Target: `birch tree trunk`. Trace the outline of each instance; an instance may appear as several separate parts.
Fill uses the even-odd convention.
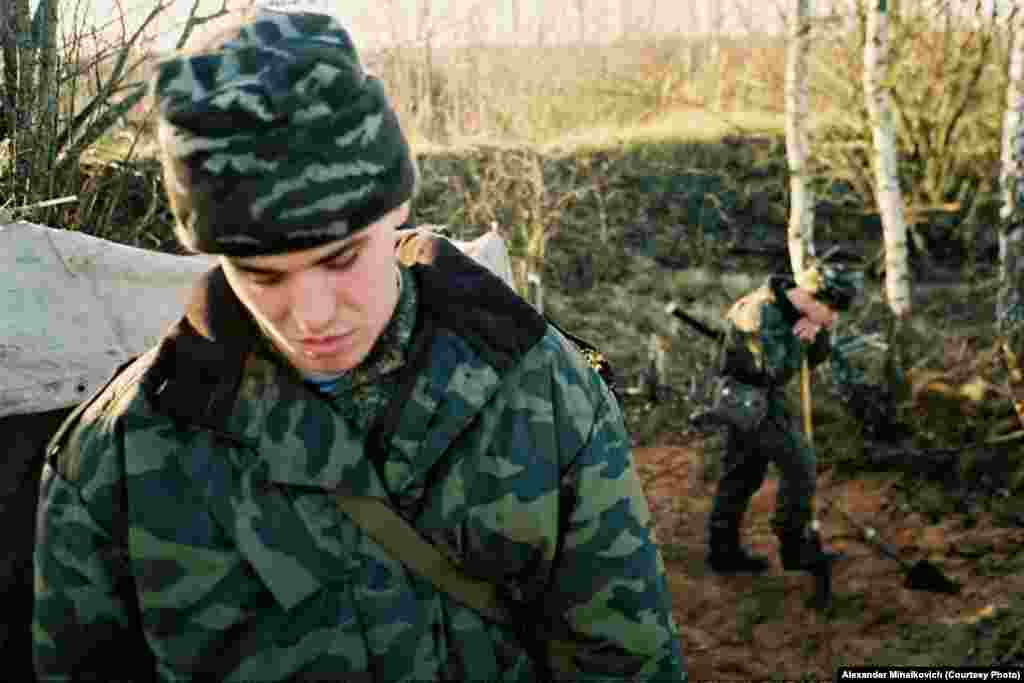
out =
[[[1002,348],[1009,373],[1009,381],[1015,409],[1020,422],[1024,427],[1024,364],[1020,361],[1024,342],[1024,24],[1018,21],[1013,34],[1008,79],[1007,102],[1003,130],[1002,163],[1000,178],[1003,196],[1002,221],[999,235],[1000,281],[996,315],[996,322],[1002,338]]]
[[[37,9],[42,19],[41,35],[35,36],[41,43],[35,46],[39,52],[38,64],[39,68],[34,117],[35,123],[32,133],[36,138],[36,148],[32,165],[34,169],[48,170],[49,161],[53,156],[48,148],[56,136],[59,87],[57,77],[59,58],[57,41],[58,11],[59,0],[39,0],[44,4]]]
[[[29,153],[32,148],[32,114],[35,102],[34,92],[35,52],[29,44],[31,32],[31,18],[29,0],[3,0],[8,5],[5,9],[6,21],[4,36],[5,88],[8,104],[8,132],[13,143],[12,154],[16,176],[23,182],[27,181],[30,171],[28,167]]]
[[[888,30],[891,4],[891,0],[871,0],[867,18],[864,62],[864,84],[866,103],[873,131],[876,204],[882,221],[885,265],[884,291],[890,314],[887,367],[888,378],[894,396],[901,397],[905,394],[905,353],[907,325],[911,311],[911,280],[909,268],[907,233],[902,193],[899,184],[895,122],[888,80],[890,57]]]
[[[911,306],[907,234],[902,193],[899,184],[895,121],[887,79],[890,62],[888,31],[889,17],[888,0],[873,0],[874,6],[867,16],[867,35],[864,60],[864,82],[867,107],[873,129],[876,200],[883,227],[885,254],[885,287],[889,307],[898,318],[908,316]]]
[[[668,338],[654,331],[650,336],[648,348],[648,365],[642,376],[641,393],[650,401],[654,403],[659,402],[662,394],[661,387],[668,385],[667,368],[667,354],[669,347]]]
[[[786,121],[786,145],[790,179],[790,214],[788,230],[788,248],[793,273],[798,274],[802,272],[809,257],[814,257],[814,199],[812,190],[809,185],[809,143],[806,125],[808,118],[808,80],[807,58],[809,47],[809,26],[810,0],[792,0],[789,15],[789,37],[785,81]]]
[[[546,206],[548,199],[548,190],[543,173],[543,163],[539,155],[531,152],[521,158],[522,168],[518,175],[525,183],[523,200],[526,208],[523,226],[525,241],[525,258],[522,266],[524,275],[523,280],[525,297],[540,313],[544,311],[544,284],[543,274],[548,240],[556,229],[555,219]]]
[[[0,44],[4,66],[4,86],[0,112],[4,119],[0,128],[0,134],[14,129],[14,116],[16,101],[17,65],[17,58],[14,27],[12,22],[14,0],[0,0]]]
[[[723,13],[720,2],[710,2],[708,9],[707,57],[706,62],[707,66],[706,77],[710,79],[711,93],[708,100],[715,111],[723,111],[726,92],[731,76],[724,71],[726,67],[723,46],[724,38],[722,34]]]
[[[577,41],[579,46],[584,46],[586,42],[587,14],[587,0],[574,0],[574,6],[576,10],[577,28]]]
[[[528,232],[527,253],[524,263],[525,267],[526,297],[540,313],[544,313],[544,293],[543,268],[545,260],[548,236],[544,224],[533,224],[527,228]]]
[[[13,25],[15,32],[15,39],[21,49],[18,50],[18,72],[17,93],[19,114],[24,114],[24,119],[18,122],[19,128],[29,128],[31,123],[31,113],[34,100],[34,80],[36,61],[36,55],[35,50],[31,49],[31,17],[29,0],[14,0]]]

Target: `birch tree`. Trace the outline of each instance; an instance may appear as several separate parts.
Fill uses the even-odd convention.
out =
[[[581,46],[585,45],[587,32],[587,0],[573,0],[573,5],[576,11],[577,29],[577,43]]]
[[[810,0],[792,0],[788,20],[788,39],[785,83],[786,129],[786,145],[790,179],[790,214],[788,230],[788,244],[791,266],[794,274],[802,273],[808,257],[814,257],[814,196],[809,184],[809,143],[806,125],[808,121],[808,76],[807,59],[809,48],[809,26]]]
[[[36,52],[32,47],[30,0],[0,0],[5,6],[3,10],[4,22],[2,32],[4,63],[4,92],[6,108],[6,129],[13,143],[11,156],[19,170],[16,174],[23,176],[27,173],[28,151],[31,147],[32,121],[35,103],[33,78],[35,74]]]
[[[11,89],[11,85],[17,82],[16,70],[17,66],[16,50],[16,28],[13,21],[14,0],[0,0],[0,48],[4,65],[3,80],[3,88],[0,92],[0,138],[5,138],[8,131],[12,130],[14,106],[16,102],[15,94]]]
[[[567,197],[556,200],[552,197],[544,176],[543,157],[533,150],[512,150],[500,155],[496,166],[491,172],[491,180],[494,184],[493,190],[502,193],[515,206],[511,220],[511,246],[515,254],[513,267],[514,271],[515,289],[540,312],[544,312],[544,267],[548,242],[558,228],[558,214]]]
[[[866,103],[873,134],[874,152],[875,197],[883,229],[885,273],[884,291],[890,314],[888,372],[889,380],[895,394],[902,394],[905,363],[902,355],[907,324],[911,311],[911,280],[909,268],[907,233],[902,193],[899,185],[895,119],[891,98],[889,28],[891,0],[871,0],[867,18],[864,60],[864,84]]]
[[[1024,342],[1024,27],[1014,13],[1007,91],[1007,103],[1003,127],[1002,164],[1000,179],[1003,194],[1002,223],[999,235],[1000,281],[997,305],[997,326],[1001,334],[1001,345],[1009,372],[1010,387],[1017,416],[1024,427],[1024,367],[1020,359]]]
[[[543,162],[537,155],[532,154],[525,159],[526,165],[525,173],[528,197],[526,223],[524,227],[526,234],[526,257],[524,261],[524,277],[526,285],[526,297],[536,308],[539,312],[544,313],[544,285],[543,276],[547,245],[554,228],[549,222],[549,216],[545,206],[548,192],[543,173]]]
[[[706,65],[706,78],[710,79],[711,96],[707,100],[715,110],[721,111],[724,107],[724,100],[731,76],[726,73],[725,57],[723,48],[724,38],[723,33],[724,15],[721,2],[710,2],[706,8],[708,29],[706,37],[706,55],[704,61]]]

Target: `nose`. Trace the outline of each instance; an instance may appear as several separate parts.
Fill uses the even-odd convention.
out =
[[[291,299],[291,316],[298,329],[303,335],[312,336],[329,332],[335,313],[335,299],[329,285],[328,277],[314,269],[313,272],[303,273],[295,281]]]

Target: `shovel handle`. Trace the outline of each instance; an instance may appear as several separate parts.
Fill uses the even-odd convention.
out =
[[[831,562],[823,562],[817,567],[813,573],[815,581],[815,594],[813,600],[813,607],[819,611],[827,610],[831,606],[832,598],[832,571]]]
[[[803,419],[805,435],[809,444],[813,447],[813,432],[810,371],[808,358],[806,354],[803,355],[801,370],[801,392]]]

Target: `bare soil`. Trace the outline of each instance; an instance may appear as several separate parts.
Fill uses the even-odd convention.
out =
[[[894,503],[895,476],[876,476],[838,481],[830,471],[820,471],[816,503],[826,543],[847,555],[834,566],[832,607],[818,612],[808,604],[815,590],[811,575],[781,570],[776,542],[768,523],[778,483],[772,475],[754,498],[745,521],[744,543],[754,551],[769,556],[774,566],[764,575],[719,576],[709,571],[704,562],[705,521],[716,483],[703,477],[702,440],[687,443],[635,448],[634,456],[648,496],[665,559],[675,614],[692,681],[832,680],[838,667],[880,663],[960,665],[968,653],[942,650],[942,642],[926,643],[927,656],[913,660],[912,648],[899,648],[929,627],[976,623],[1007,607],[1009,598],[1024,592],[1024,571],[991,571],[1019,563],[1024,529],[1000,527],[984,515],[970,519],[953,514],[934,524]],[[834,508],[840,504],[859,524],[872,526],[911,565],[925,558],[963,586],[956,596],[906,589],[904,568],[865,542]]]

